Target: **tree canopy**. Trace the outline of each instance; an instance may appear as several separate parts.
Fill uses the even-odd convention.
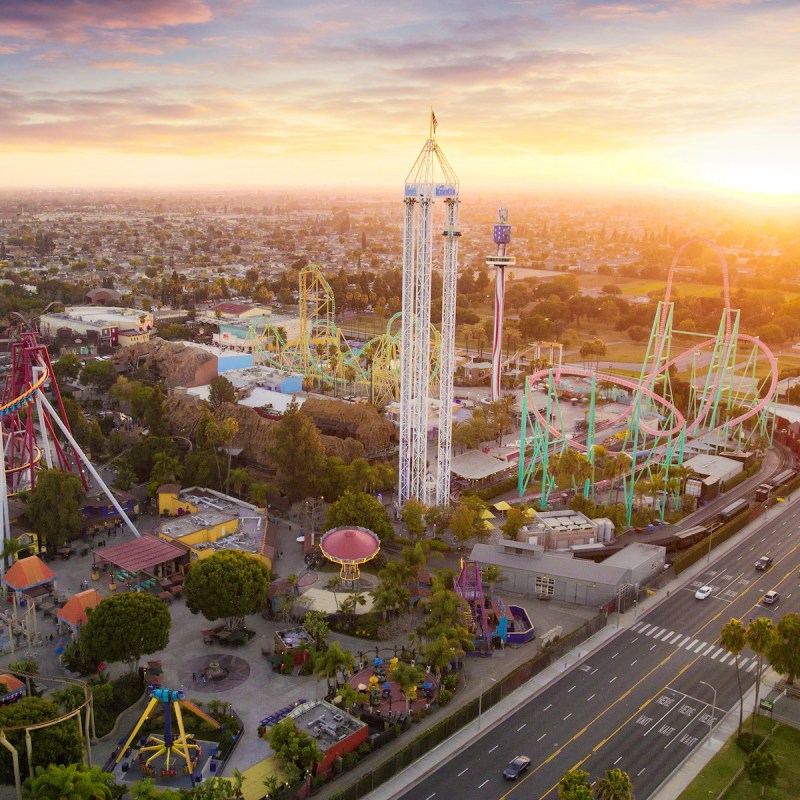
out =
[[[241,627],[245,616],[260,611],[263,605],[270,579],[270,572],[266,565],[256,557],[237,550],[222,550],[205,559],[194,564],[190,570],[184,583],[184,592],[188,609],[195,614],[200,613],[211,622],[223,618],[228,629],[233,630]]]
[[[209,402],[211,406],[215,410],[219,408],[225,403],[236,403],[236,392],[234,387],[230,380],[223,375],[219,375],[212,379],[209,385]]]
[[[329,506],[326,515],[326,524],[328,529],[351,525],[367,528],[375,533],[382,539],[391,538],[393,533],[388,513],[382,503],[373,496],[362,492],[354,492],[346,491],[339,500]]]
[[[768,653],[768,657],[772,666],[779,674],[786,675],[788,684],[793,684],[800,673],[800,615],[791,611],[782,617],[777,626],[777,636]]]
[[[74,763],[65,765],[50,764],[45,768],[40,766],[36,767],[34,776],[26,779],[23,786],[23,800],[64,800],[64,798],[85,798],[85,800],[108,800],[115,796],[112,787],[114,783],[114,775],[102,771],[100,767],[89,768],[83,764]]]
[[[312,738],[305,732],[298,729],[293,719],[287,718],[269,728],[267,735],[270,746],[275,754],[284,762],[295,766],[302,773],[311,769],[322,760],[323,755]]]
[[[87,363],[80,372],[80,383],[84,385],[91,385],[101,389],[108,390],[113,386],[117,379],[117,373],[112,361],[102,361],[98,360]]]
[[[64,472],[57,469],[46,469],[38,472],[35,485],[27,504],[26,517],[33,530],[50,546],[58,547],[68,539],[77,538],[80,534],[82,522],[81,506],[86,494],[80,479],[76,474]]]
[[[317,495],[326,478],[326,456],[320,433],[309,416],[301,411],[296,401],[292,401],[278,424],[272,429],[273,433],[266,455],[277,470],[277,484],[291,502],[313,495]]]
[[[66,764],[80,762],[82,757],[81,738],[73,719],[54,725],[31,732],[33,767],[46,767],[51,764]],[[0,707],[0,728],[9,728],[49,721],[61,715],[59,708],[52,702],[39,697],[26,697],[15,703]],[[11,754],[4,748],[0,748],[0,783],[11,784],[14,780]],[[7,732],[8,741],[23,755],[26,751],[24,730]]]
[[[168,645],[171,620],[168,608],[161,600],[147,593],[125,593],[106,598],[94,609],[89,612],[87,623],[81,630],[80,645],[82,656],[92,663],[125,661],[133,671],[141,656],[165,649]]]

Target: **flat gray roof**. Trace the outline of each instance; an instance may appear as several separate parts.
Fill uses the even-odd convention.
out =
[[[451,472],[459,477],[470,480],[479,480],[508,469],[509,463],[477,450],[473,450],[454,457],[451,462]]]
[[[615,586],[625,578],[629,570],[622,567],[572,558],[570,554],[546,552],[539,557],[503,552],[503,545],[476,544],[471,551],[470,558],[481,563],[530,572],[530,573],[603,584]]]

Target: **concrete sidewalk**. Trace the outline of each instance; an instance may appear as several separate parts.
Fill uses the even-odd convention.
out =
[[[481,719],[470,724],[369,794],[369,800],[393,800],[462,750],[487,730],[504,721],[506,717],[521,705],[546,690],[548,686],[566,672],[574,669],[601,647],[633,624],[672,593],[691,581],[709,566],[704,557],[635,609],[618,616],[612,613],[606,626],[587,640],[571,654],[544,670],[500,702],[483,713]],[[737,729],[738,713],[735,707],[714,729],[712,737],[694,750],[651,797],[651,800],[675,800]],[[762,517],[747,526],[713,551],[714,560],[726,554],[766,522]],[[769,513],[769,519],[794,509],[796,498],[775,506]],[[323,799],[347,785],[342,781],[334,781],[319,794]],[[393,752],[392,745],[376,753],[369,761],[382,760]],[[754,702],[755,687],[745,696],[745,709]],[[764,685],[771,685],[778,679],[773,673],[763,680]],[[407,737],[399,737],[393,745],[404,746],[408,744]],[[356,769],[348,775],[356,776],[360,771]],[[430,719],[438,721],[439,714]],[[420,731],[419,726],[411,731]]]

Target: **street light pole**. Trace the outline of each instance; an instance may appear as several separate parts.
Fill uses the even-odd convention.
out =
[[[486,678],[488,676],[484,676],[481,680],[479,696],[478,721],[478,730],[481,730],[482,712],[482,695],[483,695]],[[497,680],[489,676],[489,680],[496,683]]]
[[[713,694],[713,702],[711,715],[711,719],[709,725],[709,745],[711,745],[711,737],[713,729],[715,718],[715,712],[717,696],[717,692],[716,688],[709,683],[702,680],[698,682],[705,685],[712,690]]]

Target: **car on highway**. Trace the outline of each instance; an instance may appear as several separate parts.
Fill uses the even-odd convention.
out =
[[[779,593],[773,590],[767,592],[764,596],[763,601],[764,604],[771,605],[775,604],[780,598]]]
[[[695,598],[699,600],[703,600],[710,596],[713,591],[713,587],[709,586],[703,586],[697,590],[695,594]]]
[[[529,768],[531,761],[529,757],[522,755],[518,755],[510,762],[503,772],[503,776],[507,779],[512,780],[516,780],[518,776],[524,773]]]
[[[768,556],[761,556],[755,563],[755,568],[760,571],[765,571],[771,567],[773,563],[773,559]]]

